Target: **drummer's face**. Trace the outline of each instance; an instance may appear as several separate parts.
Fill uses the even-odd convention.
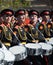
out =
[[[49,20],[50,18],[50,16],[49,15],[45,15],[46,19]]]
[[[37,15],[31,15],[30,18],[30,20],[35,22],[35,21],[39,20],[38,19]]]
[[[21,21],[25,22],[25,15],[20,15],[20,17]]]
[[[8,22],[12,20],[11,19],[12,17],[4,15],[4,16],[1,17],[2,21]]]
[[[10,16],[6,16],[6,19],[13,18]]]
[[[11,22],[12,18],[12,16],[7,16],[6,18],[7,22]]]

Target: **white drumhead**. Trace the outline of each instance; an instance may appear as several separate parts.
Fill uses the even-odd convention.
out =
[[[9,49],[14,55],[22,53],[26,51],[26,48],[23,46],[14,46]]]
[[[42,49],[47,49],[48,50],[52,49],[52,46],[48,44],[44,43],[39,43],[42,47]]]
[[[31,48],[35,49],[36,47],[36,49],[41,48],[41,45],[37,44],[29,43],[25,45],[27,48]]]
[[[4,60],[5,55],[4,54],[1,50],[0,52],[0,60]]]
[[[8,50],[4,50],[5,57],[4,60],[8,62],[14,61],[15,60],[15,56],[9,51]]]

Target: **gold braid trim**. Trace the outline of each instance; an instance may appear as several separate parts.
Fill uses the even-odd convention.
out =
[[[18,28],[18,32],[20,37],[22,40],[26,40],[27,39],[25,31],[22,32],[24,32],[24,36],[21,35],[21,30],[24,30],[21,28],[22,27]]]
[[[7,40],[12,41],[12,37],[10,32],[6,26],[3,27],[5,37]]]
[[[35,37],[38,38],[38,31],[36,29],[35,34],[33,34],[32,29],[33,28],[35,27],[30,26],[30,29],[32,37],[35,38]]]

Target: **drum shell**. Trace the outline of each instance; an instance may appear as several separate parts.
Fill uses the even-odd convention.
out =
[[[4,65],[13,65],[14,63],[14,61],[9,62],[5,61],[4,60]]]
[[[53,52],[53,42],[51,43],[52,42],[47,42],[48,45],[49,43],[52,47],[52,54]]]
[[[53,51],[53,44],[51,44],[52,46],[52,53]]]
[[[4,65],[4,60],[0,60],[0,65]]]
[[[0,65],[4,65],[4,60],[0,60]]]
[[[52,53],[52,49],[48,50],[42,49],[42,55],[51,55]]]
[[[42,55],[47,55],[45,56],[50,55],[52,54],[52,46],[50,44],[44,43],[39,43],[42,47]]]
[[[49,42],[48,40],[47,44],[50,44],[52,47],[52,53],[53,51],[53,42]]]
[[[15,55],[15,61],[19,61],[23,60],[27,57],[27,53],[25,52],[20,54]]]
[[[27,50],[27,54],[30,55],[41,55],[42,48],[41,50],[41,48],[37,49],[27,48],[26,46]]]
[[[29,55],[33,55],[31,56],[36,55],[41,55],[41,53],[42,49],[40,44],[36,43],[37,44],[29,43],[25,45],[25,46],[27,50],[27,54]]]

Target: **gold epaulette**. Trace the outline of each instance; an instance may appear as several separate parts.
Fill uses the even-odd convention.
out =
[[[45,38],[46,41],[49,41],[50,38]]]
[[[38,43],[40,41],[38,40],[32,40],[33,43]]]

